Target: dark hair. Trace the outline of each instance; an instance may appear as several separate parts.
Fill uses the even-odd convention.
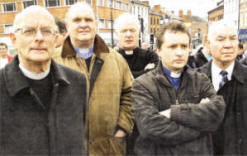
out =
[[[1,46],[5,46],[8,50],[8,47],[6,43],[1,42],[0,45]]]
[[[239,49],[243,49],[243,44],[239,42],[238,47]]]
[[[162,25],[160,30],[157,34],[157,44],[156,44],[158,49],[160,49],[164,41],[163,42],[163,37],[166,31],[168,30],[177,33],[175,32],[179,32],[186,33],[188,35],[189,39],[189,46],[191,43],[191,36],[188,29],[187,28],[183,23],[179,22],[172,21],[174,22],[170,22],[166,24]]]
[[[66,25],[65,27],[65,22],[64,21],[60,19],[55,17],[55,22],[58,28],[59,33],[62,34],[67,32]]]

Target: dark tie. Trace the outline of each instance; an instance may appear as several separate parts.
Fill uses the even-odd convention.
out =
[[[222,77],[222,79],[219,85],[219,88],[222,88],[227,81],[228,83],[227,73],[228,75],[227,71],[222,70],[220,73],[220,74]]]

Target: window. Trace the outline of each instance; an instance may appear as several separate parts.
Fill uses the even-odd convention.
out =
[[[66,5],[72,5],[78,1],[76,0],[66,0]]]
[[[60,0],[45,0],[45,6],[48,7],[53,7],[60,6]]]
[[[104,6],[104,0],[97,0],[97,6]]]
[[[127,2],[125,5],[125,10],[128,11],[129,10],[129,6]]]
[[[24,9],[28,7],[33,5],[37,5],[37,1],[35,0],[29,0],[27,1],[23,1],[23,5]]]
[[[107,0],[107,5],[109,8],[113,7],[111,8],[115,7],[113,5],[113,0]]]
[[[91,0],[86,0],[86,4],[87,3],[91,5],[92,4]]]
[[[155,18],[153,18],[153,24],[155,24]]]
[[[99,18],[98,23],[99,28],[105,28],[105,20],[104,19],[100,19]]]
[[[9,34],[11,31],[13,27],[13,25],[11,24],[6,24],[4,27],[4,33]]]
[[[150,19],[150,23],[152,26],[152,16]]]
[[[108,20],[108,29],[111,29],[112,20]]]
[[[117,1],[116,8],[120,10],[122,9],[122,2],[121,1]]]
[[[12,12],[16,11],[16,4],[14,3],[6,3],[8,4],[3,4],[3,8],[4,12]]]
[[[159,18],[157,18],[157,24],[161,24],[159,22]]]

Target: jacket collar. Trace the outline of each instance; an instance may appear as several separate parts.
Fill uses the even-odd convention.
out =
[[[99,35],[97,35],[95,36],[94,45],[94,54],[95,52],[96,56],[100,56],[102,52],[103,53],[109,53],[109,49],[103,40]],[[68,57],[75,57],[76,55],[76,54],[75,50],[74,50],[69,36],[68,36],[65,41],[62,49],[62,56],[63,58]]]
[[[26,78],[23,74],[19,68],[19,63],[18,56],[15,56],[12,61],[8,64],[6,66],[3,70],[5,85],[6,83],[6,87],[10,95],[11,96],[13,97],[14,96],[24,89],[30,88],[29,84]],[[70,83],[67,76],[66,76],[64,72],[61,68],[62,67],[58,65],[52,60],[51,64],[52,68],[52,70],[50,70],[54,72],[54,81],[58,83],[53,83],[55,84],[60,83],[58,84],[65,85],[69,85]]]
[[[158,67],[157,65],[157,69],[156,67],[153,72],[155,73],[155,76],[158,81],[162,84],[166,86],[171,88],[173,87],[168,80],[165,75],[162,67],[162,63],[160,60]],[[189,73],[190,75],[190,69],[189,71],[187,66],[185,66],[184,69],[184,71],[182,75],[181,76],[181,81],[179,89],[180,88],[184,88],[190,80],[188,80],[189,75],[188,77]]]
[[[247,76],[246,78],[247,72],[247,68],[243,66],[240,62],[236,60],[235,63],[234,69],[233,70],[232,77],[238,81],[243,84],[247,82]],[[212,67],[212,60],[200,68],[201,72],[205,73],[212,81],[211,65]]]

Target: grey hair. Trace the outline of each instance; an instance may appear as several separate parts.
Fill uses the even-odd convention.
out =
[[[121,25],[123,25],[125,23],[127,22],[125,21],[132,22],[136,25],[138,33],[140,29],[140,23],[137,17],[129,13],[124,13],[120,15],[116,20],[114,24],[114,28],[116,32],[119,32],[121,27]]]
[[[14,22],[13,25],[13,30],[11,31],[15,31],[19,28],[23,26],[17,23],[22,20],[23,20],[24,17],[29,14],[34,14],[34,16],[36,11],[38,15],[39,13],[40,15],[40,11],[41,12],[45,14],[49,17],[54,21],[54,27],[56,26],[55,21],[55,19],[53,15],[45,8],[38,5],[35,5],[28,7],[23,10],[15,16]],[[23,23],[25,23],[24,21]]]
[[[236,35],[237,33],[237,27],[234,26],[233,21],[225,20],[220,20],[222,21],[213,22],[210,26],[209,24],[208,35],[208,39],[209,41],[213,41],[214,37],[213,39],[215,33],[221,29],[225,27],[230,27],[235,29],[236,31]]]
[[[71,6],[66,14],[65,19],[65,23],[68,23],[71,16],[73,10],[78,9],[82,11],[86,8],[90,10],[93,14],[95,18],[96,21],[96,17],[93,9],[88,3],[84,2],[78,2],[76,3]]]

